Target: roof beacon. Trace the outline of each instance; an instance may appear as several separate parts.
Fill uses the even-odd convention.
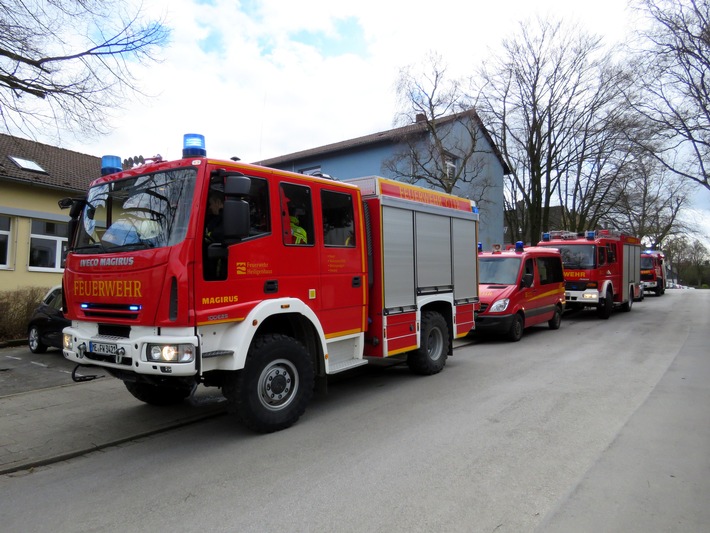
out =
[[[200,134],[184,134],[183,149],[183,158],[192,157],[202,157],[206,156],[205,137]]]
[[[102,156],[101,163],[101,175],[104,176],[122,171],[122,165],[121,160],[119,156],[110,155]]]
[[[516,241],[515,246],[515,251],[519,253],[521,253],[524,249],[524,245],[523,241]]]

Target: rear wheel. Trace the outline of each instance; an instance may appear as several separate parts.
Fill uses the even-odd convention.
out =
[[[633,296],[634,292],[634,288],[632,285],[629,289],[629,294],[628,301],[624,303],[621,307],[622,311],[627,312],[631,311],[633,304],[634,298]]]
[[[421,337],[420,348],[410,353],[407,359],[407,363],[412,372],[422,375],[431,375],[440,372],[445,365],[448,353],[449,339],[449,335],[448,326],[443,316],[439,312],[428,311],[423,314],[421,326]]]
[[[266,433],[277,431],[291,426],[301,417],[313,395],[315,378],[312,360],[303,345],[295,339],[281,334],[271,334],[257,338],[250,349],[244,369],[236,374],[233,380],[226,384],[223,391],[229,403],[230,409],[245,426],[257,432]]]
[[[560,328],[562,317],[562,312],[560,308],[556,306],[553,316],[548,322],[549,329],[556,330]]]
[[[175,405],[181,403],[190,395],[191,389],[185,387],[175,388],[177,387],[159,386],[144,383],[140,383],[124,381],[127,390],[137,399],[148,404],[158,406],[164,406]]]
[[[28,344],[29,348],[32,353],[45,353],[48,347],[44,344],[42,342],[40,338],[40,333],[37,326],[32,325],[28,332]]]
[[[512,342],[516,342],[521,339],[523,335],[524,325],[524,321],[522,316],[518,313],[514,316],[513,321],[507,334],[507,338]]]

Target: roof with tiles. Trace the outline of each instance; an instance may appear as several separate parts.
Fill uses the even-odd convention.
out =
[[[90,182],[100,176],[101,158],[80,153],[0,133],[0,181],[9,181],[70,192],[83,192],[87,190]],[[35,162],[44,172],[37,170],[30,170],[20,167],[12,158]]]

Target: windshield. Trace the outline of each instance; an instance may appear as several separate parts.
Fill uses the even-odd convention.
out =
[[[595,268],[595,246],[590,244],[585,244],[583,245],[555,245],[555,248],[558,248],[561,254],[563,265],[565,269],[590,269]]]
[[[516,283],[521,261],[519,257],[479,257],[479,283],[484,284],[515,285]]]
[[[78,253],[97,253],[116,252],[117,248],[136,249],[170,246],[180,242],[185,238],[196,177],[196,169],[184,168],[104,183],[91,188],[81,216],[74,251]]]
[[[648,270],[649,269],[653,269],[654,267],[653,259],[650,257],[641,257],[641,259],[640,268]]]

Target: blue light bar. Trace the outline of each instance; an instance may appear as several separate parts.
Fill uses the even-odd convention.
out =
[[[206,156],[206,149],[204,136],[200,134],[184,134],[183,149],[183,157],[202,157]]]
[[[478,252],[482,252],[483,251],[482,242],[478,242],[477,246]]]
[[[523,241],[516,241],[515,246],[515,251],[518,252],[522,252],[524,248],[524,244]]]
[[[130,311],[139,311],[141,308],[141,306],[139,305],[130,305],[129,308]]]
[[[122,171],[122,165],[121,160],[119,156],[111,155],[103,155],[101,161],[101,175],[104,176],[115,173]]]
[[[587,230],[586,235],[587,240],[594,240],[595,236],[595,231],[588,231]]]
[[[546,242],[550,241],[551,237],[549,232],[546,232],[542,234],[542,240]]]

